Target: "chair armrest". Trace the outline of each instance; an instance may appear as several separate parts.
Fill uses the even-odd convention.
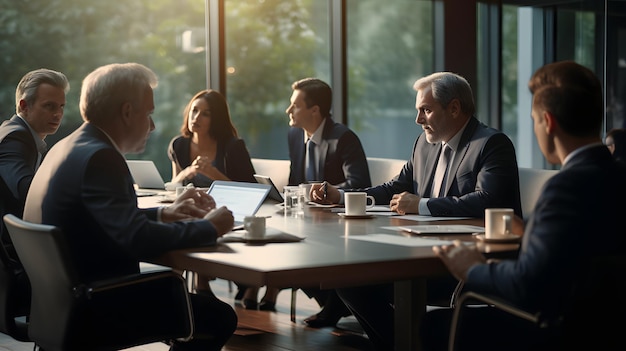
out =
[[[472,291],[468,291],[461,294],[456,300],[451,323],[449,339],[449,351],[453,351],[457,349],[456,340],[457,333],[461,325],[462,315],[465,306],[470,305],[485,304],[499,309],[503,311],[541,326],[542,321],[541,314],[537,312],[533,313],[523,309],[501,298],[492,295],[480,294]]]

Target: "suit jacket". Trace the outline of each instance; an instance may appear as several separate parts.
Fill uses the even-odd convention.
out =
[[[162,254],[170,250],[215,244],[217,231],[209,221],[204,220],[170,223],[156,222],[157,209],[139,210],[132,178],[123,156],[105,133],[91,123],[85,123],[74,132],[57,143],[51,148],[36,174],[26,199],[24,219],[31,222],[56,225],[67,235],[71,253],[80,278],[87,282],[139,272],[139,261]]]
[[[319,156],[318,174],[320,179],[342,188],[355,188],[372,186],[366,156],[358,136],[345,125],[334,122],[331,118],[327,118],[322,134],[322,143],[318,146]],[[306,183],[305,172],[305,159],[306,151],[303,129],[291,127],[288,133],[289,156],[291,162],[290,166],[289,185],[295,185]]]
[[[506,135],[479,122],[476,118],[472,117],[463,132],[453,161],[448,170],[448,175],[445,187],[445,197],[429,199],[427,204],[432,216],[457,216],[484,217],[484,209],[489,208],[502,207],[513,208],[517,215],[522,216],[519,189],[519,176],[514,146]],[[441,143],[429,144],[422,132],[414,144],[412,156],[395,178],[384,184],[366,189],[367,194],[374,196],[377,204],[388,204],[394,194],[406,191],[424,197],[430,197],[435,168],[442,148]]]
[[[35,173],[38,157],[38,151],[36,142],[28,126],[24,120],[15,114],[10,120],[4,121],[0,127],[0,211],[2,216],[8,213],[13,214],[21,218],[23,214],[24,204],[27,193]],[[0,236],[5,244],[10,242],[4,223],[0,226]]]
[[[613,161],[607,148],[601,144],[583,151],[571,159],[545,184],[534,211],[526,226],[520,253],[517,260],[475,266],[470,269],[465,286],[469,290],[501,296],[510,301],[524,307],[549,313],[555,312],[570,293],[573,279],[585,268],[585,263],[590,257],[607,254],[623,254],[626,243],[626,228],[623,222],[623,216],[626,211],[626,173],[622,166]]]
[[[256,183],[256,179],[254,177],[255,171],[251,161],[249,153],[243,140],[235,137],[224,143],[218,143],[215,159],[212,164],[221,172],[233,181],[249,182]],[[191,138],[187,138],[182,136],[179,136],[172,139],[168,148],[168,156],[171,161],[176,163],[182,169],[184,169],[192,164],[193,160],[190,157],[190,148]],[[184,181],[184,185],[191,183],[200,187],[210,186],[212,180],[202,174],[198,174],[193,179]]]

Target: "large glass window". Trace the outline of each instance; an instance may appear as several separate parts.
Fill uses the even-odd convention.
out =
[[[101,65],[117,62],[139,62],[151,68],[159,75],[160,85],[155,92],[156,109],[154,115],[156,129],[151,136],[144,154],[128,156],[145,158],[154,160],[165,179],[171,177],[171,166],[166,154],[168,141],[177,134],[182,121],[182,109],[193,92],[206,87],[205,71],[206,59],[203,48],[204,4],[202,0],[157,1],[151,0],[132,0],[85,1],[79,0],[42,1],[14,1],[0,0],[0,50],[2,54],[0,70],[0,110],[3,119],[10,118],[15,112],[15,88],[21,77],[28,71],[43,67],[61,71],[67,75],[71,85],[62,126],[56,134],[45,139],[50,145],[71,132],[82,123],[78,110],[78,102],[82,79],[91,71]]]
[[[330,84],[330,47],[328,2],[313,0],[225,0],[226,75],[227,95],[234,124],[245,141],[252,157],[283,159],[288,159],[287,131],[289,121],[285,111],[288,106],[292,91],[291,85],[294,81],[307,77],[317,77]]]
[[[415,92],[412,87],[416,79],[433,71],[433,14],[431,1],[397,0],[392,3],[376,0],[347,0],[347,52],[348,124],[359,135],[367,156],[406,159],[410,157],[413,143],[422,130],[415,123]]]

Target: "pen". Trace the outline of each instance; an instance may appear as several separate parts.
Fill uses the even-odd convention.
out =
[[[327,182],[324,182],[322,187],[323,189],[323,200],[325,201],[327,197]]]

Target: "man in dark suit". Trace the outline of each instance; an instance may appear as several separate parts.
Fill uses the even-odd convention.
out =
[[[34,175],[47,149],[45,139],[47,135],[54,134],[59,127],[63,117],[64,107],[66,102],[65,95],[69,90],[69,82],[63,73],[47,69],[37,69],[24,75],[18,84],[16,90],[16,114],[10,119],[4,121],[0,127],[0,215],[11,214],[22,217],[27,193]],[[20,302],[15,300],[14,304],[27,308],[30,303],[30,286],[24,272],[21,264],[14,250],[3,220],[0,226],[1,255],[3,267],[10,274],[15,274],[18,288],[22,292],[15,295],[24,299]]]
[[[474,117],[475,109],[471,87],[463,77],[449,72],[438,72],[417,80],[414,85],[416,92],[416,123],[422,126],[423,133],[419,135],[414,145],[413,154],[398,175],[385,184],[364,189],[368,195],[373,195],[377,204],[389,204],[392,211],[402,214],[417,214],[437,216],[456,216],[483,217],[485,208],[496,207],[513,208],[516,214],[521,215],[518,171],[514,146],[506,135],[481,123]],[[359,321],[376,347],[382,350],[393,350],[393,284],[339,290],[339,295]],[[450,277],[446,279],[432,279],[427,282],[429,303],[440,304],[442,299],[449,299],[457,282]],[[314,185],[312,191],[313,201],[337,203],[343,201],[343,191],[331,186]],[[443,158],[445,147],[449,150]]]
[[[330,87],[323,81],[313,78],[306,78],[292,83],[293,92],[286,112],[289,116],[290,129],[288,135],[289,154],[291,163],[290,168],[289,184],[293,185],[322,180],[341,188],[357,188],[371,186],[369,171],[365,153],[358,136],[345,125],[335,122],[331,117],[332,92]],[[311,156],[308,151],[310,142],[314,144]]]
[[[139,262],[175,249],[215,244],[218,237],[232,229],[234,219],[231,212],[224,207],[216,209],[214,200],[202,191],[188,191],[171,206],[142,210],[138,208],[132,177],[126,164],[124,154],[142,152],[154,125],[151,116],[154,109],[153,89],[157,84],[157,77],[151,70],[140,64],[130,63],[103,66],[90,73],[83,81],[80,102],[80,110],[85,123],[51,148],[35,176],[27,197],[24,212],[24,219],[31,222],[51,224],[59,227],[67,237],[70,250],[80,279],[88,282],[139,272]],[[212,295],[191,294],[195,329],[192,341],[174,343],[169,350],[220,350],[235,330],[237,318],[232,308]]]
[[[353,188],[372,186],[366,156],[358,136],[346,126],[331,119],[332,89],[324,82],[315,78],[304,78],[293,83],[290,104],[286,110],[291,128],[288,133],[290,165],[289,185],[297,185],[303,183],[318,182],[323,180],[340,188]],[[307,288],[302,290],[310,297],[314,298],[323,308],[320,312],[303,320],[309,326],[315,328],[334,326],[341,317],[351,314],[333,290],[324,290]],[[261,303],[260,309],[273,309],[278,289],[269,286]]]
[[[592,71],[572,61],[564,61],[545,65],[536,71],[528,83],[533,94],[532,117],[536,139],[548,162],[562,165],[561,170],[546,183],[532,215],[526,224],[520,253],[516,259],[488,262],[475,248],[456,243],[450,246],[433,248],[454,276],[463,281],[467,290],[498,296],[518,306],[549,315],[559,315],[562,307],[566,305],[577,277],[593,257],[607,255],[623,255],[626,237],[623,221],[626,205],[625,201],[614,201],[626,197],[626,174],[622,165],[612,159],[609,150],[600,143],[604,107],[601,84]],[[548,345],[552,341],[527,322],[514,324],[493,308],[471,308],[459,339],[462,349],[499,350],[570,349],[561,345]],[[427,313],[423,331],[424,345],[427,350],[447,350],[450,309]],[[587,320],[581,333],[571,339],[576,340],[581,337],[597,349],[613,349],[621,344],[621,334],[610,335],[620,340],[610,348],[604,348],[609,339],[598,336],[598,325],[613,324],[617,315],[611,308],[600,304],[594,308],[607,310],[607,320]],[[473,319],[481,323],[470,323]]]

